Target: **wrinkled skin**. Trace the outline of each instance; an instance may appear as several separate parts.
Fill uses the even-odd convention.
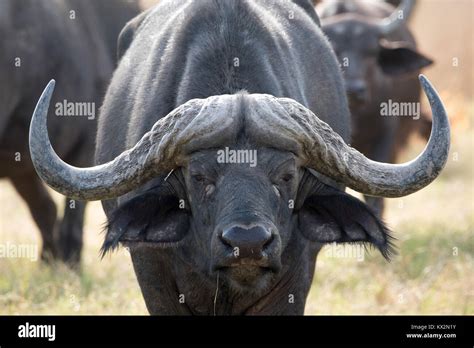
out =
[[[311,285],[316,255],[324,243],[358,241],[369,241],[379,246],[383,253],[390,252],[389,232],[361,202],[321,182],[308,172],[291,153],[265,148],[257,148],[259,165],[253,168],[245,164],[217,164],[215,149],[202,151],[190,156],[188,165],[172,173],[165,183],[152,188],[124,204],[112,214],[109,224],[108,235],[126,226],[127,231],[120,238],[130,249],[134,265],[149,311],[156,314],[303,314],[305,299]],[[232,226],[262,226],[271,230],[274,237],[265,245],[263,256],[257,258],[241,255],[235,257],[232,246],[222,241],[221,234]],[[254,148],[254,146],[237,142],[238,149]],[[184,209],[179,208],[179,199],[185,200]],[[179,295],[184,295],[184,303],[179,302]],[[214,305],[215,291],[219,293]]]
[[[377,246],[386,257],[391,252],[390,237],[386,228],[363,203],[344,193],[344,189],[321,175],[313,176],[292,151],[261,146],[243,122],[237,122],[238,128],[216,148],[204,148],[187,154],[183,165],[116,199],[102,201],[109,222],[103,251],[114,249],[120,241],[129,248],[137,278],[150,314],[249,314],[303,314],[305,302],[313,277],[316,257],[323,244],[333,242],[367,242]],[[336,58],[320,29],[311,8],[286,1],[202,1],[165,1],[131,21],[120,35],[119,50],[122,59],[108,90],[102,110],[97,138],[96,164],[106,163],[135,144],[156,121],[190,99],[224,94],[241,95],[234,100],[228,116],[244,119],[252,100],[252,93],[263,93],[295,99],[311,110],[347,141],[350,133],[350,121],[342,79]],[[259,165],[217,163],[216,152],[226,148],[257,150]],[[233,244],[238,244],[238,255],[234,254]],[[294,18],[287,18],[291,10]]]
[[[48,126],[54,147],[63,158],[78,166],[87,166],[92,164],[95,134],[100,103],[115,65],[116,55],[116,40],[121,29],[127,21],[139,12],[135,5],[113,1],[115,10],[112,14],[107,7],[111,5],[112,1],[44,0],[1,0],[0,8],[0,106],[0,177],[8,178],[25,201],[41,234],[43,242],[42,259],[58,258],[74,266],[78,266],[82,245],[82,232],[85,203],[66,198],[64,216],[60,223],[56,223],[58,209],[43,184],[37,176],[30,159],[27,140],[29,125],[36,101],[46,83],[53,77],[58,80],[58,91],[51,105],[66,100],[70,102],[87,102],[96,104],[96,119],[90,120],[85,117],[58,117],[54,114],[55,108],[51,108]],[[75,10],[76,19],[70,19],[70,10]],[[16,58],[21,58],[21,66],[15,66]]]
[[[294,231],[297,221],[288,205],[289,197],[296,197],[300,175],[294,156],[269,149],[258,149],[262,163],[254,169],[246,165],[218,164],[210,159],[215,158],[215,150],[204,151],[191,157],[189,166],[178,171],[175,178],[171,179],[173,191],[187,190],[186,203],[189,207],[178,219],[189,220],[183,243],[172,253],[151,246],[135,247],[131,242],[132,257],[138,274],[143,271],[142,257],[151,266],[157,259],[161,269],[170,269],[177,293],[172,293],[170,299],[166,293],[171,290],[164,285],[161,272],[157,274],[148,268],[147,278],[155,279],[155,287],[142,287],[150,312],[160,314],[213,314],[215,309],[216,314],[274,314],[279,312],[289,314],[303,313],[306,295],[311,283],[316,251],[321,247],[307,243]],[[231,247],[223,243],[219,236],[229,226],[251,224],[269,226],[273,229],[274,238],[265,248],[265,256],[260,259],[235,258]],[[180,304],[177,297],[180,293],[190,297],[184,304]],[[217,285],[220,293],[215,308],[212,302]],[[295,295],[295,303],[288,305],[289,293]],[[164,222],[149,216],[156,224],[154,230]],[[183,180],[184,185],[176,183],[178,176]],[[288,174],[295,175],[292,179],[287,178]],[[219,274],[219,285],[215,282]],[[235,261],[240,259],[245,265]]]
[[[395,10],[394,6],[378,1],[363,0],[343,1],[321,1],[316,9],[321,18],[323,30],[328,37],[342,66],[353,124],[351,145],[371,159],[382,162],[394,163],[411,135],[416,132],[428,139],[431,127],[431,121],[428,115],[422,114],[418,120],[408,117],[381,117],[381,104],[387,101],[417,103],[420,99],[420,88],[417,77],[421,69],[430,65],[432,61],[417,51],[415,41],[406,24],[402,24],[398,29],[388,35],[382,35],[373,24],[373,20],[387,17]],[[383,212],[383,198],[366,196],[366,201],[380,217]]]

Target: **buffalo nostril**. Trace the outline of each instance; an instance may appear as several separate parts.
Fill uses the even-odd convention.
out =
[[[256,226],[248,229],[240,226],[234,226],[224,230],[221,236],[221,239],[224,244],[234,249],[237,248],[239,258],[258,258],[262,257],[263,251],[273,240],[273,236],[270,230],[261,226]]]
[[[265,243],[263,246],[263,250],[264,249],[270,245],[274,239],[274,235],[270,232],[270,237]]]

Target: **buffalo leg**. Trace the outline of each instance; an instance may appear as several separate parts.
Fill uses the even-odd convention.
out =
[[[31,173],[30,175],[24,175],[11,177],[11,181],[17,191],[26,203],[35,222],[41,233],[43,245],[42,244],[41,260],[51,260],[57,256],[54,240],[54,229],[56,221],[57,211],[56,205],[39,178],[35,174]]]
[[[61,259],[67,264],[73,267],[78,267],[80,263],[80,258],[83,245],[83,223],[86,203],[81,201],[76,201],[66,197],[64,215],[59,227],[58,246]]]

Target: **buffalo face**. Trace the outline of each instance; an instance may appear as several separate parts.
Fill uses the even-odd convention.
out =
[[[103,251],[112,250],[121,242],[132,248],[147,248],[146,266],[136,274],[146,291],[159,285],[154,280],[157,274],[186,269],[210,280],[222,274],[232,288],[262,293],[281,279],[284,273],[292,273],[302,254],[308,254],[309,245],[315,245],[316,252],[323,244],[335,242],[367,242],[377,246],[385,257],[391,252],[390,237],[385,227],[363,203],[343,192],[344,185],[369,196],[402,197],[425,187],[437,177],[447,161],[450,138],[447,116],[439,96],[425,77],[419,77],[433,111],[432,135],[424,151],[413,161],[400,165],[374,162],[346,144],[342,138],[307,108],[291,99],[259,94],[222,95],[188,101],[161,119],[130,149],[121,153],[111,161],[91,168],[78,168],[65,164],[52,149],[47,132],[46,117],[54,86],[53,81],[45,89],[35,110],[30,129],[30,148],[32,160],[40,177],[56,190],[74,199],[103,200],[118,198],[115,211],[108,214],[109,222]],[[151,252],[160,255],[167,247],[175,249],[170,269],[156,269]]]
[[[260,293],[270,288],[281,276],[283,271],[292,269],[307,245],[320,246],[330,243],[367,243],[378,248],[387,259],[393,250],[389,231],[365,204],[340,190],[323,182],[307,170],[293,153],[249,144],[242,144],[233,148],[209,149],[190,154],[188,163],[169,175],[165,182],[126,202],[117,209],[110,220],[104,250],[108,250],[119,242],[131,248],[137,248],[162,247],[177,247],[181,258],[200,269],[211,280],[218,275],[239,291]],[[232,155],[251,159],[255,153],[255,161],[232,163]]]
[[[387,77],[399,77],[416,73],[434,62],[418,52],[412,43],[401,41],[390,41],[377,25],[358,15],[344,14],[323,20],[323,29],[330,41],[341,65],[344,75],[348,99],[352,110],[363,107],[370,103],[373,96],[377,94]]]
[[[257,148],[250,146],[244,146],[217,150],[208,150],[192,156],[189,166],[183,170],[193,216],[192,229],[200,240],[205,240],[204,253],[210,257],[210,272],[220,272],[234,284],[241,287],[264,288],[281,269],[281,255],[291,237],[292,229],[292,202],[297,194],[298,172],[295,156],[289,153],[265,148]],[[227,153],[227,160],[233,161],[229,156],[254,157],[254,163],[219,163]]]

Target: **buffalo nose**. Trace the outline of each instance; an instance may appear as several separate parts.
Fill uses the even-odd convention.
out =
[[[223,231],[221,238],[223,242],[234,249],[237,249],[239,258],[251,258],[258,259],[262,257],[265,247],[270,244],[273,238],[272,234],[270,230],[261,226],[257,226],[249,228],[238,226],[233,226]]]
[[[353,81],[347,81],[346,84],[346,91],[349,97],[349,98],[353,99],[357,101],[363,101],[366,99],[367,95],[367,90],[365,82],[362,80],[357,80]]]

